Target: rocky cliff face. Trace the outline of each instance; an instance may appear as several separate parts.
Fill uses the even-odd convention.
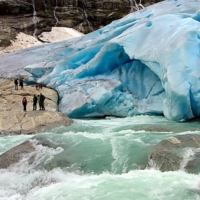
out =
[[[129,13],[143,8],[156,2],[161,0],[137,0],[137,2],[134,0],[0,0],[0,47],[4,47],[10,45],[10,40],[14,38],[18,32],[23,32],[32,35],[36,37],[44,31],[50,31],[52,27],[56,26],[73,28],[83,33],[88,33],[108,24],[114,20],[118,19]]]

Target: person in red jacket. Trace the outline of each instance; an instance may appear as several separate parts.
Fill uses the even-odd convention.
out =
[[[25,112],[26,112],[27,101],[26,97],[23,97],[22,102],[23,107]]]

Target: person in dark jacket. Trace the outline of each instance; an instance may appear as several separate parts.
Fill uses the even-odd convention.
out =
[[[33,110],[37,110],[37,103],[38,99],[36,95],[34,95],[33,100]]]
[[[22,78],[21,78],[19,82],[19,84],[21,87],[22,90],[23,88],[23,86],[24,82]]]
[[[44,103],[45,97],[41,92],[40,95],[40,100],[41,110],[45,110]]]
[[[23,107],[25,112],[26,112],[27,101],[26,97],[23,97],[22,102]]]
[[[18,90],[18,79],[16,79],[14,80],[15,86],[15,90]]]

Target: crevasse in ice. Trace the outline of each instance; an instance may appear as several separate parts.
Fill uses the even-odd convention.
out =
[[[86,35],[82,37],[27,49],[5,56],[0,59],[0,73],[4,75],[11,76],[19,74],[24,69],[30,74],[29,81],[41,83],[57,90],[60,97],[60,101],[59,105],[60,111],[66,114],[70,117],[97,117],[109,115],[120,116],[130,116],[138,114],[154,114],[158,115],[162,114],[170,120],[181,121],[187,120],[195,117],[200,116],[200,1],[190,0],[173,0],[161,2],[130,14],[119,20],[113,22],[103,28]]]

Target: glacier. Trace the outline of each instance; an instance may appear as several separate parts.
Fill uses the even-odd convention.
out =
[[[100,29],[81,37],[26,49],[9,54],[0,58],[0,75],[6,77],[14,77],[19,75],[25,75],[27,84],[36,83],[41,83],[46,86],[57,90],[60,98],[59,105],[59,110],[70,117],[74,118],[81,117],[93,117],[114,116],[123,117],[141,114],[159,115],[163,115],[170,120],[179,121],[186,121],[200,116],[200,5],[200,1],[196,0],[168,0],[153,5],[128,15]]]

